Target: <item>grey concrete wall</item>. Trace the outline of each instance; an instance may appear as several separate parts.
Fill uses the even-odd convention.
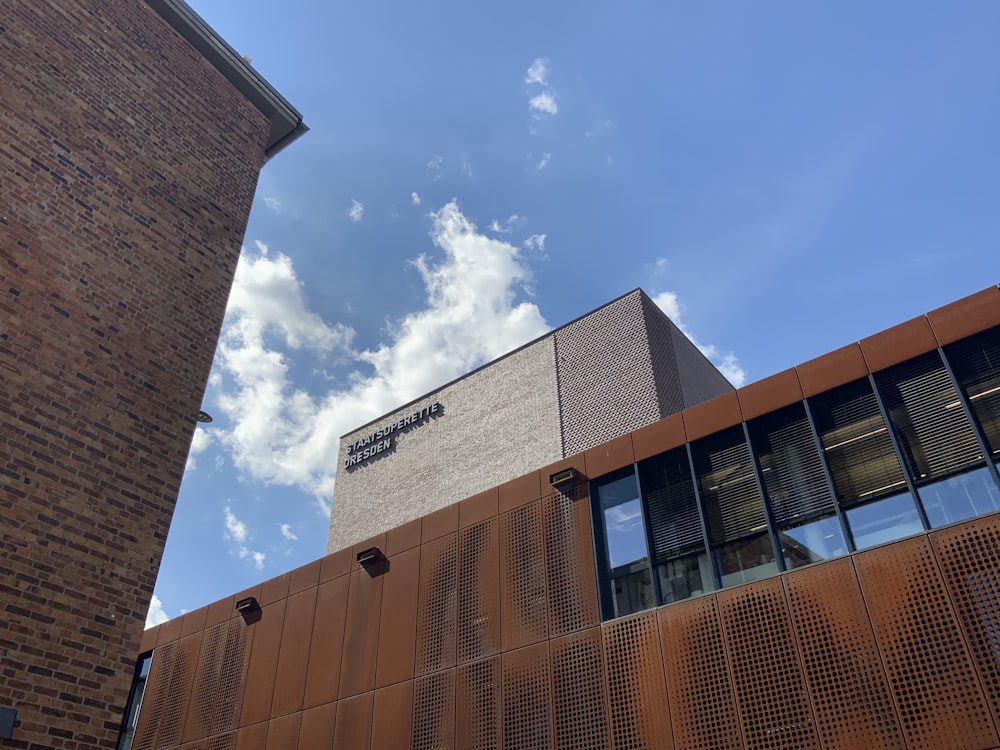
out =
[[[365,427],[345,436],[341,443],[328,546],[330,553],[562,458],[556,378],[554,338],[550,335]],[[344,469],[347,445],[435,402],[440,402],[442,413],[394,434],[392,448],[359,466]]]

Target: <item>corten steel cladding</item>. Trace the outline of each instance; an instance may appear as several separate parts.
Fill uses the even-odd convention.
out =
[[[375,668],[378,633],[377,627],[382,601],[383,577],[362,569],[351,572],[341,669],[339,695],[341,699],[364,692],[373,690],[375,683]]]
[[[342,575],[320,584],[317,589],[317,598],[312,630],[313,634],[305,680],[304,707],[308,708],[336,700],[338,695],[350,581],[350,575]]]
[[[557,492],[542,499],[545,546],[545,569],[547,577],[548,627],[550,637],[563,634],[600,623],[589,504],[585,486],[581,483],[564,492]]]
[[[382,607],[380,612],[376,673],[376,687],[382,687],[412,678],[414,661],[416,621],[421,554],[419,548],[413,548],[390,558],[388,570],[384,574]]]
[[[682,602],[659,610],[658,616],[676,750],[699,750],[706,748],[721,750],[743,750],[742,732],[740,727],[716,598],[710,595]]]
[[[370,746],[371,726],[373,707],[373,692],[368,692],[340,700],[337,704],[337,715],[335,720],[333,750],[363,750]]]
[[[996,722],[1000,725],[1000,660],[997,655],[1000,648],[1000,516],[994,515],[930,534],[931,545],[938,561],[976,665]]]
[[[551,640],[549,645],[552,680],[555,747],[583,750],[603,750],[608,747],[607,730],[608,717],[606,687],[601,631],[600,626]]]
[[[270,716],[277,663],[279,653],[286,606],[286,599],[282,599],[263,605],[259,621],[252,626],[254,634],[240,720],[241,726],[268,720]],[[156,660],[154,651],[154,665]]]
[[[635,616],[606,623],[603,627],[603,635],[607,678],[611,741],[609,746],[614,750],[670,750],[674,747],[656,616],[654,611]]]
[[[372,730],[370,750],[409,750],[411,746],[413,707],[413,680],[376,690],[374,696],[372,723]],[[326,747],[317,745],[310,745],[306,747]]]
[[[965,639],[926,537],[922,536],[856,555],[855,563],[867,607],[909,748],[952,750],[956,748],[992,748],[1000,744],[983,691],[976,675]]]
[[[504,747],[532,750],[549,750],[552,742],[552,699],[550,690],[549,655],[548,641],[502,654],[502,690]]]
[[[239,616],[205,630],[184,731],[184,741],[189,742],[198,739],[237,729],[250,654],[248,628]]]
[[[906,750],[897,716],[851,559],[844,558],[788,573],[784,579],[794,629],[815,713],[819,734],[825,750],[848,750],[852,748],[878,748],[886,750]]]
[[[454,666],[456,662],[456,641],[458,606],[458,533],[452,533],[421,546],[420,588],[417,617],[415,674],[419,675]]]
[[[748,750],[760,749],[783,750],[788,747],[821,750],[800,665],[780,578],[773,578],[722,592],[717,595],[744,736]]]
[[[494,517],[463,529],[459,534],[459,548],[458,635],[457,662],[462,663],[499,653],[500,645],[499,541],[499,521]]]
[[[275,681],[270,716],[281,716],[302,709],[312,632],[317,596],[317,587],[312,587],[288,597],[287,601],[280,648],[275,675]]]
[[[412,750],[436,750],[440,748],[452,747],[454,743],[456,717],[455,710],[455,696],[456,670],[452,668],[414,679],[412,738]]]
[[[502,747],[501,662],[499,655],[462,665],[457,668],[456,725],[456,746],[466,750],[489,750]]]
[[[503,650],[509,650],[537,642],[547,637],[547,608],[543,517],[541,501],[535,501],[501,515],[501,636]]]
[[[179,744],[183,732],[191,686],[197,666],[197,660],[203,633],[198,633],[181,640],[166,644],[157,648],[156,656],[151,666],[148,682],[151,688],[145,698],[136,733],[135,750],[154,750],[159,747],[166,747]]]

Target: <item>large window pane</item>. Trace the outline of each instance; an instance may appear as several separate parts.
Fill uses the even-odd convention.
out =
[[[630,471],[596,485],[595,489],[603,523],[606,558],[609,566],[606,574],[611,590],[611,603],[615,618],[655,606],[648,556],[642,509],[634,473]]]
[[[629,501],[621,503],[610,508],[606,508],[604,512],[610,567],[615,569],[632,562],[646,559],[647,554],[644,530],[642,522],[642,508],[638,497]]]
[[[831,516],[800,525],[779,530],[778,535],[787,568],[794,568],[846,554],[848,549],[838,517]]]
[[[739,540],[717,547],[715,552],[719,567],[723,587],[734,586],[762,579],[780,573],[770,538],[766,533],[756,536]]]
[[[617,575],[612,581],[614,594],[615,618],[652,608],[655,604],[648,567],[645,566],[633,572]]]
[[[863,549],[919,533],[923,529],[914,500],[907,492],[849,509],[845,512],[857,550]]]
[[[938,353],[934,351],[878,373],[875,378],[890,420],[898,436],[901,452],[914,481],[919,484],[960,472],[984,461],[982,451],[963,409],[959,408],[958,396]]]
[[[905,481],[887,429],[868,379],[862,379],[809,399],[810,405],[823,451],[831,473],[838,500],[844,508],[905,490]]]
[[[1000,456],[1000,326],[945,347],[945,353],[960,385],[982,429],[994,459]],[[957,401],[950,408],[959,407]]]
[[[715,586],[713,573],[708,555],[703,551],[698,554],[673,559],[657,566],[663,604],[671,603],[714,590]]]
[[[931,527],[937,527],[994,511],[1000,509],[1000,498],[991,473],[985,466],[970,472],[953,476],[921,488],[918,491]]]

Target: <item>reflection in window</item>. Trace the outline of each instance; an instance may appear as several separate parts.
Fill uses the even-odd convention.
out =
[[[152,652],[140,656],[136,664],[133,681],[125,711],[125,715],[116,750],[130,750],[132,746],[135,732],[137,725],[143,697],[152,659]]]
[[[984,466],[973,471],[947,478],[918,489],[930,526],[935,528],[1000,509],[1000,497],[989,469]]]
[[[836,515],[835,499],[826,479],[819,450],[813,438],[804,407],[800,402],[748,423],[750,438],[761,469],[761,475],[787,567],[794,568],[845,553],[847,548],[842,529]]]
[[[682,447],[639,463],[639,477],[649,514],[653,561],[656,566],[662,603],[678,601],[715,589],[714,576],[705,547],[701,521],[686,449]]]
[[[603,521],[605,542],[613,595],[614,616],[621,616],[655,606],[650,576],[648,554],[640,500],[634,472],[631,472],[598,485],[596,490]]]
[[[982,430],[994,459],[1000,458],[1000,327],[996,327],[946,347],[945,353],[972,411]],[[948,403],[947,408],[957,408],[961,405],[956,400],[953,405]]]
[[[736,426],[691,445],[697,480],[710,538],[723,586],[730,585],[778,573],[778,564],[767,530],[766,514],[757,487],[753,462],[741,428]]]
[[[863,505],[848,509],[846,513],[854,540],[856,549],[864,549],[922,532],[923,528],[914,500],[908,492]]]

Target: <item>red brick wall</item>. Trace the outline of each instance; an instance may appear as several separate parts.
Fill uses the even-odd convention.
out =
[[[113,748],[149,601],[239,252],[268,130],[266,120],[144,3],[0,0],[0,704],[20,712],[13,739],[0,741],[4,748]]]

